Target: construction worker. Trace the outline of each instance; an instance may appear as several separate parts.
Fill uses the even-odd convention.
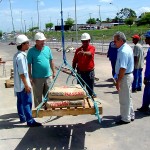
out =
[[[94,92],[93,93],[94,87],[94,76],[95,78],[94,65],[95,67],[94,61],[95,47],[91,45],[90,44],[90,40],[91,38],[89,34],[87,33],[83,33],[81,36],[81,38],[82,46],[76,49],[72,64],[73,69],[77,69],[77,72],[85,82],[85,83],[81,80],[80,80],[83,85],[87,84],[86,88],[90,96],[93,96]]]
[[[134,59],[134,70],[133,72],[134,78],[132,86],[132,92],[141,91],[142,89],[142,72],[144,64],[144,54],[142,45],[139,43],[140,37],[139,35],[133,35],[132,38],[133,43],[135,44],[133,49]]]
[[[20,120],[21,123],[27,122],[27,125],[30,127],[34,127],[41,126],[41,123],[36,122],[32,117],[32,100],[31,89],[31,85],[28,73],[28,67],[26,55],[25,51],[28,50],[29,46],[29,39],[24,35],[19,35],[18,37],[17,35],[16,41],[18,52],[14,55],[13,59],[14,77],[14,90],[15,94],[17,97],[17,107],[18,113]]]
[[[141,112],[149,112],[150,98],[150,48],[149,46],[146,58],[146,65],[144,77],[144,82],[145,86],[143,96],[143,100],[141,108],[136,109]],[[149,45],[150,47],[150,29],[145,35],[145,43]]]
[[[46,97],[45,96],[48,91],[48,90],[53,78],[55,77],[55,69],[54,65],[52,52],[50,48],[47,46],[45,46],[45,42],[46,38],[44,34],[40,32],[39,32],[35,34],[35,46],[29,49],[27,56],[28,63],[29,73],[30,80],[33,86],[34,102],[36,108],[42,101],[42,96]]]

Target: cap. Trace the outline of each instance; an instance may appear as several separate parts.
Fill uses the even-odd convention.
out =
[[[40,32],[38,32],[37,34],[36,32],[34,39],[37,40],[42,40],[40,41],[45,40],[46,40],[46,38],[44,34]]]
[[[150,38],[150,30],[148,31],[143,35],[146,37]]]
[[[29,41],[28,37],[27,36],[22,34],[23,35],[18,35],[16,39],[16,43],[18,46],[21,45],[21,44],[26,42]]]
[[[132,38],[137,39],[139,40],[140,38],[140,36],[138,35],[133,35]]]
[[[88,40],[90,40],[91,39],[89,34],[87,33],[83,33],[81,36],[81,41]]]

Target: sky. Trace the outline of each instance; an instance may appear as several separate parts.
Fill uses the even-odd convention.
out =
[[[40,28],[41,30],[45,28],[45,24],[51,22],[55,25],[59,25],[61,21],[61,3],[62,1],[63,19],[65,22],[69,16],[70,19],[71,18],[75,19],[75,6],[76,6],[76,10],[77,22],[79,24],[86,23],[86,22],[90,17],[93,18],[101,18],[102,21],[107,19],[105,18],[110,18],[110,19],[115,17],[117,12],[118,12],[123,8],[129,8],[135,11],[138,17],[141,13],[146,12],[150,12],[150,5],[149,0],[0,0],[0,30],[3,32],[9,32],[13,31],[13,26],[16,32],[22,30],[23,32],[25,28],[25,26],[27,30],[33,26],[37,26],[38,24],[38,14],[39,12],[39,20]],[[37,5],[38,7],[38,12],[37,10]],[[76,1],[76,5],[75,4]]]

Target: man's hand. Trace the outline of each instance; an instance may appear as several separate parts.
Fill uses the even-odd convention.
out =
[[[117,91],[120,91],[120,83],[117,79],[116,83],[116,87]]]
[[[31,88],[29,86],[25,86],[25,90],[27,93],[31,93]]]
[[[81,55],[85,55],[85,52],[82,50],[77,53],[77,54]]]

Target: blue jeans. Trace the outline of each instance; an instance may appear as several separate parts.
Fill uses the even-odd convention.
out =
[[[149,83],[145,85],[143,97],[143,101],[142,108],[148,109],[150,104],[150,83]]]
[[[144,69],[141,68],[139,69],[134,69],[133,73],[134,77],[133,84],[132,85],[132,89],[134,90],[143,88],[142,87],[142,70]]]
[[[28,125],[29,125],[35,122],[33,118],[32,117],[32,97],[31,93],[29,93],[25,92],[25,88],[22,92],[17,92],[17,109],[20,120],[20,122],[24,122],[26,121]]]

